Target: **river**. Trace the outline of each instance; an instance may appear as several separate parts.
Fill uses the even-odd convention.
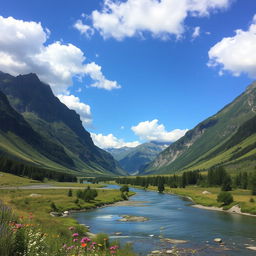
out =
[[[182,248],[191,248],[199,251],[194,255],[211,256],[215,255],[246,256],[255,256],[256,252],[245,248],[251,246],[256,246],[256,218],[252,217],[215,211],[210,211],[197,208],[191,207],[192,203],[184,198],[179,196],[167,194],[162,194],[151,191],[145,191],[142,189],[130,189],[136,192],[136,195],[130,198],[130,201],[140,201],[136,204],[128,206],[111,206],[100,208],[86,212],[75,213],[72,215],[79,223],[87,225],[91,227],[91,232],[96,233],[102,232],[109,234],[111,239],[119,239],[121,243],[129,242],[133,244],[134,250],[140,255],[145,256],[151,251],[165,248],[169,248],[175,245],[164,242],[161,237],[189,241],[185,244],[178,244],[174,246]],[[150,220],[143,222],[122,222],[118,221],[121,215],[144,216]],[[226,246],[221,246],[213,241],[214,238],[222,238]],[[111,185],[107,188],[118,188],[118,186]],[[117,231],[122,233],[118,236],[114,235]]]

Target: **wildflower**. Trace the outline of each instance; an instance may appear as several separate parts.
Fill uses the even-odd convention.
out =
[[[86,243],[82,243],[81,245],[82,247],[86,247],[88,245]]]
[[[20,224],[16,224],[15,227],[16,228],[18,229],[22,227],[24,225]]]
[[[74,230],[74,227],[70,226],[72,227],[67,228],[70,230]]]
[[[72,233],[72,237],[76,237],[80,235],[78,233],[74,233],[73,235]]]
[[[91,240],[91,239],[87,237],[83,237],[80,242],[83,243],[92,241]]]
[[[71,245],[73,246],[68,247],[67,250],[70,250],[74,248],[76,246]]]
[[[72,242],[77,242],[79,240],[76,238],[72,240],[74,241]]]

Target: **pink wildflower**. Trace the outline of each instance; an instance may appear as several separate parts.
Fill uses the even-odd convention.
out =
[[[78,233],[74,233],[73,235],[72,233],[72,237],[76,237],[80,235]]]

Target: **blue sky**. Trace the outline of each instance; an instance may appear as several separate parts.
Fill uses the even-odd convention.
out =
[[[0,70],[16,75],[21,73],[36,72],[40,79],[50,84],[55,94],[65,104],[79,113],[87,130],[91,132],[95,143],[102,147],[134,146],[145,141],[154,140],[173,142],[201,121],[217,112],[241,93],[256,78],[256,5],[256,1],[250,0],[125,0],[119,2],[108,0],[70,1],[28,0],[20,1],[9,0],[0,4]]]

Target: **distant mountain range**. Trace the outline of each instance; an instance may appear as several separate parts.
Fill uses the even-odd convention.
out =
[[[52,92],[50,86],[40,81],[35,74],[21,75],[15,77],[0,71],[0,166],[8,160],[8,163],[12,161],[31,166],[38,167],[61,172],[67,172],[81,176],[122,175],[127,174],[113,158],[112,155],[94,145],[89,133],[83,127],[79,116],[75,111],[68,108],[55,97]]]
[[[218,165],[222,165],[233,171],[246,169],[247,170],[255,170],[256,166],[256,83],[252,83],[245,92],[238,97],[232,102],[217,113],[199,124],[196,127],[189,131],[181,138],[167,148],[152,162],[143,170],[143,174],[162,173],[172,173],[183,170],[194,170],[198,169],[203,170]]]
[[[158,142],[155,142],[151,141],[153,142],[144,143],[136,147],[130,148],[132,147],[113,148],[107,149],[119,163],[122,168],[132,175],[137,174],[148,164],[153,160],[154,160],[156,156],[166,148],[170,144]]]

